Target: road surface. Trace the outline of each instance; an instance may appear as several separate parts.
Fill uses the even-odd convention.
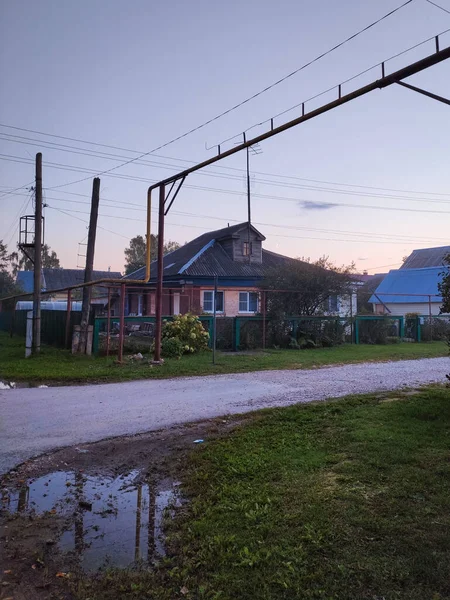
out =
[[[352,394],[411,387],[422,384],[444,381],[449,368],[449,358],[436,358],[383,363],[364,363],[309,370],[263,371],[250,373],[158,380],[148,380],[111,384],[65,387],[17,389],[0,391],[0,473],[6,472],[24,460],[53,449],[111,437],[159,429],[177,424],[229,414],[246,412],[265,407],[280,406]]]

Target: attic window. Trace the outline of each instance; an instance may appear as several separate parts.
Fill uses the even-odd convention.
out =
[[[248,256],[252,254],[252,243],[250,242],[243,242],[243,256]]]
[[[172,263],[164,267],[164,270],[168,269],[175,265],[175,263]]]

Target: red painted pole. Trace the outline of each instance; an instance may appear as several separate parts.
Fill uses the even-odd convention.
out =
[[[159,212],[158,235],[157,279],[156,302],[156,317],[155,344],[154,361],[161,361],[161,346],[162,324],[163,276],[163,258],[164,236],[164,220],[165,198],[165,188],[164,184],[161,184],[159,192]]]
[[[72,307],[71,296],[71,290],[67,290],[67,304],[66,321],[65,342],[65,347],[69,349],[70,341],[70,331],[71,311]]]
[[[110,328],[111,308],[111,288],[108,288],[108,304],[107,325],[107,331],[106,352],[106,356],[109,356],[110,344]]]
[[[263,290],[263,292],[261,292],[262,310],[263,318],[263,350],[265,350],[266,344],[266,294]]]
[[[121,284],[120,314],[119,338],[118,356],[118,360],[121,364],[123,357],[123,348],[124,336],[125,314],[124,316],[125,308],[125,297],[126,289],[125,284]]]

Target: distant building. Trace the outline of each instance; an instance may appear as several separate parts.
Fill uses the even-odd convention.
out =
[[[52,293],[48,293],[52,290],[57,290],[78,285],[84,282],[84,269],[42,268],[42,291],[45,296],[44,300],[63,301],[67,301],[67,291]],[[34,271],[20,271],[17,275],[17,283],[25,293],[32,293],[34,284]],[[104,306],[107,301],[107,288],[100,286],[94,286],[91,300],[91,304]],[[120,279],[122,276],[120,272],[106,271],[93,271],[93,280],[102,279]]]
[[[439,294],[438,285],[447,267],[444,266],[444,258],[450,254],[450,246],[414,250],[398,270],[391,270],[380,283],[369,300],[372,304],[374,312],[378,314],[404,315],[408,313],[417,313],[421,315],[439,315],[442,302],[442,298]]]

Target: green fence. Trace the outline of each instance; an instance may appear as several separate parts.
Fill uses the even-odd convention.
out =
[[[63,348],[65,347],[66,327],[67,311],[41,310],[41,342]],[[6,331],[13,335],[26,336],[26,330],[27,310],[0,311],[0,330]],[[81,312],[73,310],[70,314],[69,344],[71,341],[71,337],[74,325],[79,325],[81,321]]]
[[[297,316],[279,321],[266,318],[265,323],[262,316],[216,317],[216,347],[220,350],[248,350],[260,348],[302,348],[327,347],[345,343],[383,344],[400,341],[405,335],[405,320],[403,316],[387,317],[375,316],[357,316],[352,318],[313,316],[309,317]],[[125,317],[124,352],[149,352],[154,340],[155,326],[155,317],[146,316],[138,317]],[[107,337],[107,317],[99,317],[94,320],[93,352],[104,354],[108,347],[111,354],[116,353],[118,348],[120,317],[111,317],[109,343]],[[210,347],[213,339],[213,315],[201,315],[199,318],[210,335]],[[415,340],[420,341],[421,326],[420,319],[417,319]],[[164,320],[170,320],[174,317],[168,316]]]

